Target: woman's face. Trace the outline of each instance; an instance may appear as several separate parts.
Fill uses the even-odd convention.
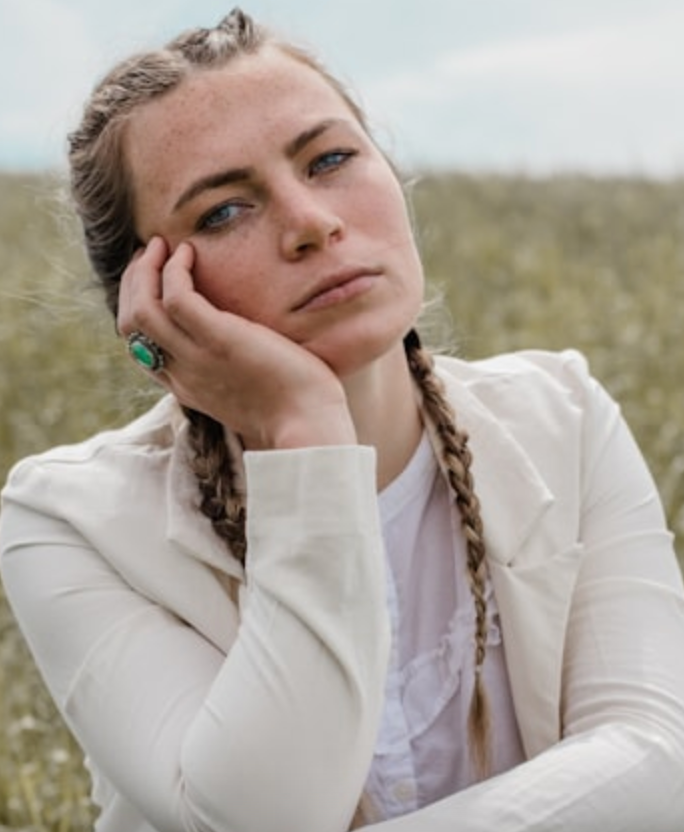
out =
[[[198,71],[169,94],[142,107],[128,124],[124,147],[134,186],[136,228],[143,241],[160,234],[172,250],[188,239],[196,250],[195,287],[217,306],[270,327],[317,354],[340,375],[353,372],[397,344],[414,320],[422,300],[423,276],[401,188],[391,168],[337,92],[317,72],[271,47],[254,56],[240,57],[222,69]]]

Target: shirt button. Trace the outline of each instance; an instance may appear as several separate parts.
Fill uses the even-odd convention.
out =
[[[396,800],[403,803],[406,803],[415,799],[416,790],[414,784],[408,781],[401,781],[393,787],[393,793]]]

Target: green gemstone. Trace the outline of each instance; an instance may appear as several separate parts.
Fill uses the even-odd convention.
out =
[[[149,348],[139,341],[134,341],[130,346],[130,351],[132,356],[136,361],[147,369],[151,369],[156,363],[156,359],[154,353]]]

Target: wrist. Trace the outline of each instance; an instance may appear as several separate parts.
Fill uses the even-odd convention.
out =
[[[241,436],[247,450],[284,450],[311,447],[351,445],[357,444],[357,435],[350,413],[346,407],[319,407],[302,414],[291,414],[271,420],[270,424],[263,424],[260,430]]]

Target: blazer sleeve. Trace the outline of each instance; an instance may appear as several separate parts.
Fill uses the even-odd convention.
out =
[[[374,451],[360,446],[247,454],[249,568],[238,635],[227,656],[181,620],[130,586],[69,523],[31,506],[31,495],[59,488],[59,478],[44,463],[29,461],[17,467],[5,491],[0,534],[2,575],[8,597],[47,684],[68,723],[92,761],[119,794],[161,832],[240,830],[244,832],[336,832],[348,828],[370,764],[383,697],[389,642],[385,605],[384,555],[376,508]]]
[[[619,832],[681,832],[684,828],[684,595],[681,576],[654,482],[617,406],[597,383],[588,377],[582,361],[572,358],[565,370],[575,377],[568,382],[582,401],[584,425],[580,456],[582,489],[578,544],[583,548],[583,563],[574,592],[565,644],[560,708],[562,737],[558,743],[518,767],[410,815],[372,826],[378,832]]]

